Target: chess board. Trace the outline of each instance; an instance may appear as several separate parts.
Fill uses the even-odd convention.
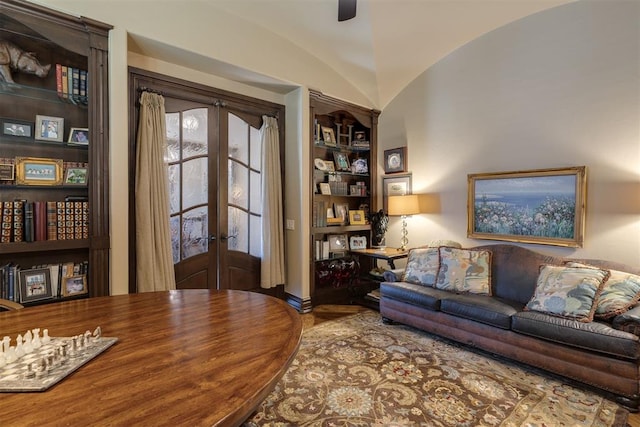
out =
[[[51,337],[50,342],[43,345],[35,351],[25,355],[16,361],[6,365],[0,368],[0,392],[25,392],[44,391],[53,386],[103,352],[117,342],[118,338],[112,337],[102,337],[80,351],[76,355],[65,358],[65,362],[54,366],[50,369],[40,372],[31,379],[28,374],[30,365],[35,364],[51,353],[63,342],[68,342],[71,337]]]

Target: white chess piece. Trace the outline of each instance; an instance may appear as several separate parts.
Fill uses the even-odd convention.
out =
[[[33,348],[36,349],[40,348],[42,344],[39,334],[40,330],[40,328],[36,328],[32,330],[33,332],[34,337],[32,341]]]
[[[5,358],[7,363],[11,363],[15,362],[18,358],[15,351],[15,347],[11,346],[5,354]]]
[[[30,331],[29,331],[24,335],[23,346],[23,347],[25,354],[29,354],[33,352],[34,350],[32,342],[32,335]]]
[[[4,336],[2,342],[2,352],[6,354],[9,351],[11,338],[8,336]]]
[[[4,366],[5,366],[6,362],[6,360],[4,354],[5,353],[0,353],[0,368]]]
[[[48,328],[43,330],[42,344],[46,344],[50,342],[51,340],[51,338],[49,336]]]
[[[16,356],[18,359],[25,355],[25,351],[23,347],[23,340],[22,335],[18,335],[17,340],[16,338],[17,343],[15,349]]]

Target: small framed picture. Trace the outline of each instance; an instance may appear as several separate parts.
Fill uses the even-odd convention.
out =
[[[23,157],[16,157],[16,184],[21,185],[58,185],[62,184],[63,178],[62,174],[63,166],[63,159],[54,159]]]
[[[65,173],[64,180],[64,185],[78,185],[82,186],[87,185],[88,172],[87,168],[79,167],[68,167]]]
[[[63,278],[62,288],[62,292],[63,296],[71,296],[78,295],[87,294],[88,292],[87,284],[85,275],[76,275],[72,276]]]
[[[336,146],[336,140],[335,133],[333,129],[329,127],[322,126],[321,128],[322,132],[322,137],[325,145],[334,146]]]
[[[20,282],[20,302],[22,303],[42,300],[52,298],[52,291],[50,273],[50,268],[41,268],[37,269],[21,270],[19,274]]]
[[[15,176],[15,169],[14,164],[6,163],[0,163],[0,181],[13,181]]]
[[[352,250],[366,249],[367,247],[367,240],[366,236],[351,236],[349,240],[350,248]]]
[[[388,196],[406,195],[412,193],[412,173],[407,174],[400,174],[382,177],[383,183],[383,211],[388,212]]]
[[[399,147],[401,148],[390,149],[384,151],[384,170],[387,174],[391,173],[406,172],[407,170],[407,147]]]
[[[329,160],[325,160],[324,163],[325,163],[326,171],[329,172],[335,172],[335,165],[333,161]]]
[[[332,252],[336,251],[340,252],[341,251],[349,251],[349,244],[347,239],[347,235],[343,234],[339,235],[331,235],[328,237],[329,243],[329,248]]]
[[[64,133],[64,119],[59,117],[36,115],[35,138],[37,140],[47,141],[62,142]]]
[[[333,154],[335,162],[335,167],[337,171],[350,171],[350,164],[347,153],[338,152],[334,152]]]
[[[366,224],[366,221],[365,214],[364,210],[349,210],[349,221],[350,225],[362,225]]]
[[[366,158],[358,158],[354,160],[353,160],[351,164],[352,172],[358,174],[368,174],[368,163]]]
[[[2,125],[2,133],[3,135],[19,137],[33,138],[33,122],[30,122],[13,119],[1,119]]]
[[[344,203],[334,203],[334,207],[335,217],[341,219],[343,224],[346,224],[349,218],[349,208],[348,204]]]
[[[329,183],[320,183],[319,186],[321,194],[326,195],[331,195],[331,189]]]
[[[88,128],[71,128],[68,140],[68,144],[77,145],[88,145],[89,143],[88,132]]]

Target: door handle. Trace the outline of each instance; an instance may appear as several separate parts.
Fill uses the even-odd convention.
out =
[[[208,236],[207,235],[207,240],[210,242],[212,242],[216,240],[217,239],[216,235],[212,234]]]
[[[221,241],[225,242],[229,239],[238,237],[237,236],[237,235],[228,236],[224,234],[222,234],[220,238]]]

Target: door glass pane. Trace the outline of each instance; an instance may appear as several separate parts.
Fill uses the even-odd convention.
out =
[[[262,255],[261,250],[261,232],[262,226],[261,221],[261,217],[253,215],[250,215],[250,255],[260,258]]]
[[[260,188],[261,186],[261,175],[253,170],[250,173],[250,212],[261,216],[262,210],[262,200]]]
[[[251,126],[250,131],[250,167],[258,171],[261,171],[261,151],[262,153],[261,147],[260,130]]]
[[[172,248],[173,260],[174,264],[180,262],[180,216],[172,216],[170,219],[170,227]]]
[[[229,159],[229,170],[228,183],[229,187],[228,198],[228,203],[247,209],[248,209],[248,198],[249,184],[248,169],[244,166],[233,160]]]
[[[183,199],[183,210],[201,204],[206,204],[208,199],[208,179],[207,160],[206,156],[183,162],[183,183],[182,187]]]
[[[208,137],[207,108],[199,108],[183,112],[182,124],[183,136],[183,158],[187,158],[195,156],[206,155],[208,150]]]
[[[248,142],[249,132],[249,125],[243,120],[232,114],[228,114],[228,143],[229,157],[233,158],[245,164],[249,164],[249,146]]]
[[[170,165],[168,168],[169,190],[170,214],[175,214],[179,212],[180,208],[180,165],[178,164],[176,165]]]
[[[228,249],[248,253],[249,223],[248,225],[249,220],[247,212],[229,205],[228,211],[229,219],[229,236],[236,236],[233,238],[229,238],[228,243]]]
[[[183,214],[182,233],[182,259],[184,259],[198,254],[207,252],[208,218],[207,207],[200,207],[195,209],[188,211]]]
[[[180,125],[179,127],[180,122],[179,113],[168,113],[165,115],[166,125],[166,130],[167,148],[165,161],[170,162],[178,161],[180,157]]]

